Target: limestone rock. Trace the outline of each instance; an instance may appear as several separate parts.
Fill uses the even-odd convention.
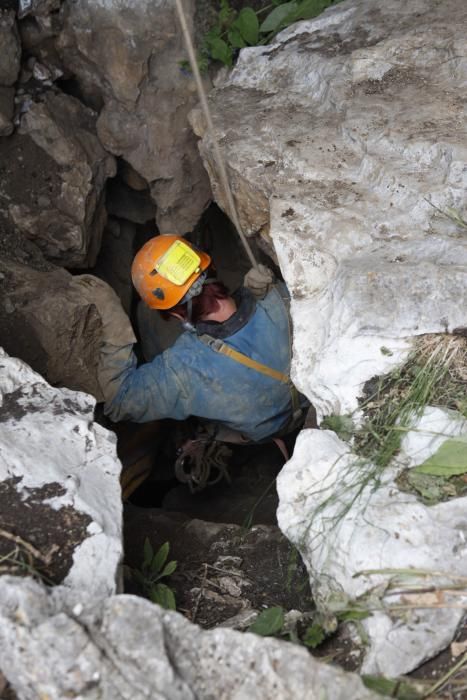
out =
[[[92,603],[60,588],[48,592],[32,580],[17,580],[4,576],[0,581],[0,664],[13,687],[22,700],[35,700],[41,693],[54,700],[73,695],[89,700],[142,700],[146,698],[175,700],[249,698],[256,700],[267,698],[318,700],[327,697],[337,700],[376,700],[375,694],[365,688],[358,676],[344,672],[315,660],[304,648],[288,643],[224,629],[203,631],[179,615],[132,596],[123,595]]]
[[[465,213],[465,166],[467,150],[461,126],[465,121],[465,92],[467,60],[462,49],[467,8],[463,0],[449,0],[441,5],[434,0],[418,0],[404,4],[377,1],[369,8],[365,0],[340,3],[313,21],[299,22],[280,34],[270,46],[242,49],[236,68],[211,94],[215,124],[228,166],[241,221],[247,233],[270,234],[291,293],[295,332],[293,375],[299,387],[316,405],[319,416],[353,410],[361,382],[399,363],[409,347],[405,339],[420,333],[441,332],[465,325],[467,242],[451,220],[439,213],[451,207]],[[197,111],[192,120],[202,139],[201,149],[217,200],[225,208],[211,145],[203,120]],[[380,349],[384,344],[394,351],[393,357],[381,355]]]
[[[20,360],[10,357],[0,349],[0,395],[2,418],[0,425],[0,517],[2,529],[22,538],[16,550],[11,542],[3,535],[0,544],[3,563],[8,571],[21,575],[28,574],[30,570],[22,561],[30,566],[47,580],[71,587],[92,597],[112,594],[116,589],[117,566],[122,553],[121,538],[121,505],[119,480],[120,464],[117,458],[115,436],[93,421],[94,401],[89,395],[52,387]],[[22,541],[35,548],[28,550]]]
[[[464,50],[467,7],[462,0],[416,0],[412,2],[351,0],[332,7],[314,20],[297,23],[279,34],[270,46],[242,49],[237,66],[210,94],[216,131],[226,160],[244,231],[271,238],[290,293],[294,330],[293,379],[317,408],[318,417],[355,411],[364,382],[401,364],[412,347],[412,339],[419,334],[452,332],[467,327],[467,238],[448,213],[452,209],[466,220],[465,199],[467,149],[461,126],[466,118],[467,57]],[[379,488],[366,490],[353,502],[340,527],[333,519],[342,500],[337,486],[348,483],[350,497],[354,497],[359,468],[346,445],[330,432],[304,431],[293,457],[279,478],[279,523],[284,533],[296,543],[307,561],[322,608],[331,603],[336,589],[348,598],[367,591],[359,579],[351,579],[356,569],[413,566],[459,572],[464,564],[465,499],[427,508],[398,490],[390,470]],[[399,630],[385,615],[375,615],[368,624],[372,643],[364,669],[395,675],[409,671],[448,642],[459,619],[456,611],[416,611],[421,626],[399,623]],[[211,142],[199,109],[191,116],[217,201],[225,208]],[[398,523],[403,522],[409,543],[405,547]],[[320,545],[313,537],[319,530],[327,545]],[[334,493],[336,501],[325,502]]]
[[[65,3],[62,8],[63,29],[58,44],[64,64],[77,77],[84,92],[95,100],[99,97],[105,103],[98,120],[99,137],[107,150],[123,158],[149,183],[152,197],[157,206],[157,223],[161,231],[183,233],[193,228],[211,198],[209,182],[197,150],[196,141],[187,121],[187,114],[197,101],[193,79],[182,71],[178,63],[187,57],[173,3],[145,1],[137,3],[97,2],[85,0],[78,3]],[[189,21],[194,12],[193,4],[184,3]]]
[[[2,159],[5,163],[5,176],[0,179],[0,190],[9,202],[8,211],[19,230],[36,242],[48,258],[68,267],[84,267],[93,265],[99,248],[106,217],[103,193],[106,180],[115,174],[115,159],[104,151],[95,133],[95,114],[73,97],[49,91],[38,102],[31,102],[21,121],[19,132],[2,144]]]
[[[46,14],[40,14],[24,17],[20,23],[19,29],[23,51],[28,55],[41,62],[50,71],[53,81],[61,77],[72,78],[71,74],[65,72],[64,68],[57,51],[55,44],[56,38],[60,30],[60,26],[57,12],[50,15]]]
[[[381,484],[375,489],[373,480],[363,481],[373,466],[355,457],[348,446],[329,430],[307,430],[300,434],[294,455],[278,478],[279,502],[278,521],[285,534],[296,543],[311,573],[314,598],[319,608],[328,612],[358,600],[376,610],[364,623],[371,642],[363,666],[364,672],[394,677],[408,672],[446,647],[452,639],[464,612],[457,596],[451,601],[448,591],[439,603],[435,595],[431,601],[415,591],[413,596],[395,595],[394,588],[404,589],[404,582],[421,589],[449,587],[456,583],[456,576],[464,576],[466,555],[465,539],[467,498],[459,498],[431,506],[423,505],[414,494],[401,493],[394,481],[402,468],[415,467],[435,452],[448,435],[466,434],[467,422],[458,413],[429,408],[403,441],[401,454],[395,462],[379,474]],[[391,570],[403,572],[414,569],[414,575],[401,579],[401,585],[389,587]],[[382,573],[360,575],[365,570],[378,570]],[[417,576],[416,571],[426,570],[427,576]],[[342,508],[353,500],[351,507],[344,513]],[[313,457],[312,470],[309,464],[310,453]],[[304,519],[303,512],[308,513],[308,520]]]
[[[19,75],[21,55],[21,47],[18,34],[14,12],[0,8],[0,44],[1,48],[0,59],[0,86],[12,86],[16,81]]]

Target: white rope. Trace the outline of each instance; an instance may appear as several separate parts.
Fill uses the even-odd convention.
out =
[[[178,15],[188,54],[191,69],[195,79],[198,94],[210,134],[214,147],[214,152],[219,170],[221,182],[224,189],[227,200],[230,216],[239,234],[246,252],[254,268],[258,269],[258,264],[255,258],[245,235],[241,227],[229,182],[225,165],[215,133],[210,111],[207,100],[205,91],[199,70],[193,46],[181,0],[175,0]]]

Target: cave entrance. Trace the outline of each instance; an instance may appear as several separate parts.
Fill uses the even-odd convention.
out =
[[[213,466],[209,479],[217,482],[197,491],[175,475],[181,448],[195,435],[199,424],[193,419],[178,421],[167,419],[140,424],[129,422],[111,423],[101,415],[102,422],[117,434],[117,447],[122,466],[122,486],[124,506],[124,591],[152,598],[156,590],[172,590],[177,608],[192,620],[210,628],[245,607],[280,604],[287,608],[309,605],[309,592],[306,574],[296,552],[278,530],[276,517],[277,505],[276,478],[286,459],[275,442],[241,445],[219,443],[221,450],[226,449],[225,470]],[[144,363],[172,345],[182,330],[179,320],[166,319],[140,302],[130,283],[130,265],[137,250],[158,231],[155,225],[155,212],[147,186],[122,161],[116,178],[108,183],[106,207],[110,218],[93,272],[107,281],[117,291],[138,335],[139,360]],[[233,225],[217,205],[211,204],[192,231],[184,233],[185,237],[211,256],[218,277],[233,294],[241,285],[251,265]],[[172,575],[153,580],[144,565],[149,551],[154,558],[164,546],[168,548],[167,563],[177,560],[177,571]],[[280,276],[280,271],[269,257],[252,242],[255,257]],[[288,452],[292,453],[295,434],[287,439]],[[292,583],[288,589],[284,582],[288,575]]]
[[[175,478],[175,465],[181,446],[197,432],[196,420],[183,421],[165,420],[139,424],[129,422],[113,423],[101,417],[102,421],[117,434],[119,456],[123,464],[122,487],[126,507],[153,508],[182,512],[194,517],[238,524],[275,522],[276,501],[275,478],[285,459],[275,444],[238,446],[230,444],[225,455],[226,471],[222,474],[214,465],[208,481],[219,480],[201,491],[193,492],[191,486]],[[167,347],[171,346],[183,329],[178,319],[166,319],[140,301],[130,282],[130,266],[135,253],[150,238],[159,232],[155,224],[155,210],[147,183],[133,172],[127,163],[120,161],[117,176],[107,183],[106,206],[109,216],[100,252],[92,272],[105,280],[117,291],[138,335],[137,351],[141,362],[149,361]],[[233,225],[219,207],[213,203],[206,210],[193,230],[184,234],[187,239],[211,256],[218,277],[232,293],[238,289],[251,265]],[[266,254],[253,243],[254,251],[258,259],[272,267],[278,276],[280,271]]]

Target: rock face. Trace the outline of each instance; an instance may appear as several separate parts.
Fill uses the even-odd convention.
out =
[[[49,91],[36,102],[32,102],[22,118],[19,133],[2,142],[2,166],[0,181],[0,193],[9,204],[8,212],[19,230],[36,242],[48,258],[68,267],[85,267],[93,265],[99,248],[106,217],[103,192],[106,180],[116,173],[114,158],[104,151],[95,133],[96,115],[73,97]]]
[[[295,328],[294,376],[299,388],[312,399],[320,415],[354,409],[359,384],[399,362],[409,335],[450,330],[465,324],[466,238],[438,209],[465,207],[465,165],[467,150],[460,126],[465,122],[465,104],[462,100],[467,71],[463,45],[467,9],[463,0],[449,0],[441,5],[433,0],[418,0],[408,4],[357,1],[340,3],[315,20],[296,24],[279,35],[271,46],[242,50],[238,64],[226,81],[211,94],[214,119],[228,165],[241,220],[246,231],[271,236],[291,294]],[[201,149],[213,181],[216,198],[224,208],[208,134],[204,134]],[[192,120],[199,134],[204,133],[203,119],[196,112]],[[383,344],[395,351],[392,358],[379,352]]]
[[[408,3],[355,0],[338,4],[313,21],[301,22],[280,33],[270,46],[242,50],[236,68],[210,95],[215,123],[244,229],[271,239],[291,294],[294,329],[293,378],[317,408],[318,417],[355,411],[364,382],[400,364],[407,357],[413,336],[466,329],[467,243],[464,230],[448,215],[453,209],[465,219],[465,198],[467,149],[461,126],[465,121],[465,87],[467,83],[467,60],[464,49],[467,8],[463,0],[418,0]],[[281,528],[299,547],[315,580],[315,593],[323,602],[336,588],[345,599],[367,592],[375,580],[350,579],[357,568],[410,567],[459,571],[465,564],[463,501],[427,509],[398,492],[392,471],[371,497],[365,489],[337,528],[333,507],[322,502],[346,477],[351,484],[358,479],[358,465],[335,435],[311,430],[302,435],[297,451],[279,478]],[[387,616],[375,616],[367,626],[373,643],[364,668],[393,675],[407,671],[446,644],[460,617],[455,613],[430,610],[416,633],[400,620],[398,633]],[[217,200],[225,209],[208,133],[199,110],[191,115]],[[401,499],[410,543],[405,548],[396,536]],[[322,536],[328,547],[317,544],[313,513],[321,506]],[[460,548],[445,558],[453,540]],[[421,645],[419,632],[430,630]],[[447,513],[455,513],[452,523],[449,527]],[[329,487],[323,496],[323,478]],[[330,577],[327,588],[320,583]]]
[[[48,592],[32,580],[17,580],[4,576],[0,581],[0,665],[21,700],[33,700],[43,693],[51,700],[58,700],[71,694],[87,700],[142,700],[146,698],[169,698],[173,700],[249,698],[256,700],[267,698],[318,700],[329,697],[333,700],[375,700],[376,696],[364,687],[359,678],[314,660],[305,649],[283,642],[228,630],[202,631],[179,615],[132,596],[114,596],[96,604],[86,601],[85,597],[59,587]],[[51,643],[55,639],[66,640],[66,645]]]
[[[55,11],[59,9],[61,0],[19,0],[18,5],[18,13],[20,18],[23,18],[28,15],[32,15],[40,18],[49,16],[50,12]]]
[[[64,3],[62,10],[63,29],[58,44],[63,63],[76,76],[89,100],[104,102],[98,123],[99,137],[107,150],[125,159],[150,185],[152,197],[157,206],[157,222],[161,231],[183,233],[193,228],[211,197],[208,178],[197,151],[196,140],[187,122],[187,114],[197,101],[193,78],[181,71],[179,63],[186,55],[174,5],[164,0],[138,2],[109,2],[85,0],[78,3]],[[184,6],[190,22],[193,15],[194,6],[189,3]]]
[[[115,592],[117,567],[122,553],[121,534],[121,506],[119,480],[120,464],[116,455],[115,435],[93,422],[94,401],[89,395],[53,388],[41,377],[19,360],[9,357],[1,350],[0,394],[2,418],[0,424],[0,491],[2,536],[0,543],[2,560],[8,571],[25,575],[32,568],[47,580],[77,589],[91,596],[101,597]]]
[[[467,550],[465,543],[467,498],[460,498],[430,506],[422,504],[415,495],[401,492],[394,481],[403,468],[415,467],[434,453],[446,437],[467,434],[467,421],[457,413],[430,408],[404,439],[397,461],[382,472],[379,486],[375,488],[375,479],[364,480],[374,465],[362,463],[334,433],[324,430],[302,431],[294,455],[278,478],[280,501],[278,521],[285,534],[297,544],[312,574],[314,599],[321,610],[335,612],[355,601],[376,611],[364,622],[371,644],[364,659],[363,671],[394,677],[408,672],[446,647],[451,640],[465,612],[457,594],[450,597],[449,590],[466,574]],[[448,591],[428,596],[422,594],[430,586]],[[411,570],[428,572],[424,575],[396,576]],[[412,594],[398,595],[397,590],[414,587]],[[310,469],[309,454],[313,454],[313,462]],[[344,514],[345,506],[350,503],[350,510]],[[361,572],[379,570],[380,574]]]

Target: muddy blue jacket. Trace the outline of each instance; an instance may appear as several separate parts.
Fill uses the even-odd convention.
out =
[[[246,288],[239,291],[236,314],[223,323],[211,322],[198,323],[194,331],[185,331],[170,348],[139,368],[134,353],[130,352],[123,365],[119,364],[118,355],[115,356],[113,379],[119,386],[112,400],[105,405],[105,412],[114,421],[127,419],[142,422],[165,418],[182,420],[192,416],[200,417],[240,432],[252,441],[259,441],[277,433],[286,425],[293,413],[290,387],[219,353],[199,338],[205,334],[220,339],[236,350],[285,374],[290,374],[289,312],[287,307],[285,285],[275,285],[263,300],[257,301]]]

